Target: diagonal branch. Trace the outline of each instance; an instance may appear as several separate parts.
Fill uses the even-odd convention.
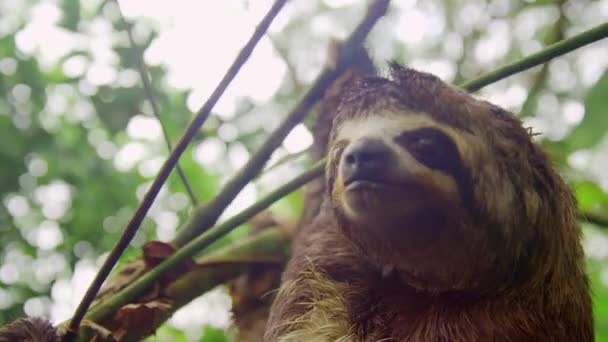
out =
[[[168,258],[147,273],[142,276],[116,294],[90,310],[86,318],[98,322],[102,320],[108,315],[127,303],[132,300],[148,288],[161,276],[187,259],[192,257],[206,247],[235,228],[246,222],[260,212],[264,210],[278,200],[322,174],[324,169],[324,160],[317,163],[310,169],[274,191],[268,194],[249,207],[233,217],[222,223],[210,229],[178,250]]]
[[[251,54],[257,43],[265,33],[272,22],[287,0],[276,0],[276,1],[255,30],[252,36],[240,52],[237,57],[208,100],[199,111],[162,167],[159,173],[149,189],[139,207],[131,219],[121,237],[102,266],[76,310],[63,340],[69,341],[73,339],[81,321],[101,286],[135,234],[149,209],[179,158],[208,117],[215,104]]]
[[[551,45],[544,49],[538,52],[520,60],[502,67],[459,85],[461,87],[470,92],[476,91],[487,85],[494,83],[507,77],[525,70],[547,62],[552,59],[572,51],[586,45],[602,39],[608,37],[608,23],[604,23],[574,36]]]
[[[131,303],[130,308],[145,311],[145,307],[153,307],[157,303],[166,303],[165,307],[155,312],[148,312],[144,314],[147,320],[142,324],[142,320],[133,317],[143,317],[141,313],[129,314],[129,309],[122,311],[123,307],[103,321],[103,326],[112,336],[120,336],[120,341],[139,341],[152,334],[175,312],[195,298],[217,286],[235,278],[247,271],[262,266],[279,270],[289,254],[289,236],[280,229],[272,226],[256,234],[234,243],[217,249],[204,256],[198,258],[187,268],[164,286],[162,292],[153,294],[147,293],[145,300],[135,303]],[[84,340],[84,328],[82,326],[79,337]],[[93,336],[89,340],[95,340]]]
[[[168,132],[161,118],[159,106],[155,99],[153,86],[152,86],[143,57],[143,50],[140,51],[133,37],[132,28],[132,24],[126,21],[119,5],[118,7],[119,14],[125,28],[132,49],[136,51],[137,66],[138,72],[140,75],[145,94],[152,107],[153,114],[157,119],[161,127],[164,139],[167,147],[170,152],[173,149],[170,141]],[[197,200],[192,188],[189,183],[182,168],[180,166],[178,162],[175,167],[179,177],[188,195],[193,206],[197,205]]]
[[[256,179],[280,167],[300,158],[304,156],[308,156],[311,151],[311,148],[306,148],[304,150],[286,155],[277,160],[276,162],[262,170],[262,173],[257,174]]]
[[[581,212],[578,216],[581,221],[596,225],[600,228],[607,229],[608,229],[608,215],[601,215],[600,213],[592,212]]]
[[[333,83],[352,62],[353,51],[360,47],[365,38],[379,18],[385,14],[390,0],[376,0],[369,7],[365,17],[352,33],[339,50],[336,65],[326,67],[316,80],[313,85],[296,107],[268,138],[242,169],[238,171],[236,175],[226,183],[221,192],[205,206],[197,209],[188,224],[180,231],[173,244],[177,246],[182,246],[207,229],[214,225],[220,215],[242,189],[247,184],[259,173],[273,152],[281,143],[294,126],[301,122],[313,106],[321,97],[327,87]]]

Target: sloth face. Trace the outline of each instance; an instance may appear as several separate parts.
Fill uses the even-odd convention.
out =
[[[521,280],[541,258],[560,258],[557,245],[564,242],[562,227],[572,224],[573,207],[571,194],[519,121],[503,110],[446,85],[434,76],[394,66],[392,79],[365,78],[345,93],[333,123],[326,176],[333,211],[343,232],[363,254],[379,268],[392,265],[411,286],[430,291],[444,291],[495,287]]]
[[[338,160],[337,185],[342,189],[339,194],[342,208],[349,221],[369,224],[396,221],[422,215],[436,215],[435,210],[443,210],[447,206],[465,206],[470,199],[470,177],[461,159],[456,137],[450,128],[443,127],[429,118],[413,112],[395,113],[389,112],[347,121],[341,126],[336,137],[337,145],[344,147],[335,151],[340,154]]]
[[[395,112],[386,111],[348,120],[342,123],[336,131],[332,159],[336,167],[332,196],[337,209],[349,236],[382,267],[394,266],[418,286],[437,288],[457,288],[461,286],[461,274],[450,271],[461,270],[475,258],[468,245],[470,241],[477,240],[482,233],[472,238],[467,237],[465,230],[470,229],[472,218],[467,214],[471,204],[471,177],[462,159],[468,150],[467,141],[451,128],[435,121],[427,115],[411,111]],[[449,264],[459,266],[445,268]]]

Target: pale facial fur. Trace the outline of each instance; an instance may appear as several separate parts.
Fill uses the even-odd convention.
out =
[[[362,139],[372,138],[382,140],[397,156],[398,168],[404,177],[409,175],[414,178],[424,175],[433,182],[433,186],[443,193],[454,197],[458,197],[458,189],[454,180],[451,176],[439,171],[430,169],[415,159],[407,150],[395,143],[394,138],[405,132],[412,131],[422,128],[434,128],[440,130],[449,136],[456,144],[460,154],[465,157],[469,151],[468,144],[465,138],[455,132],[449,127],[435,121],[427,115],[415,112],[397,113],[387,111],[369,116],[361,117],[344,122],[340,127],[336,136],[336,141],[345,141],[352,143]],[[365,214],[349,205],[350,201],[346,200],[344,209],[348,218],[357,222]]]

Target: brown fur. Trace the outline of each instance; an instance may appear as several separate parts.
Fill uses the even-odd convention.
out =
[[[3,327],[0,327],[0,342],[55,342],[59,341],[56,329],[51,325],[49,321],[39,318],[28,318],[26,319],[19,319]]]
[[[593,341],[593,326],[590,299],[572,193],[552,168],[548,159],[515,117],[499,108],[446,85],[434,76],[394,66],[391,80],[373,77],[357,82],[345,92],[334,122],[328,155],[326,199],[315,222],[301,229],[294,242],[293,255],[283,275],[282,284],[272,308],[265,337],[266,341],[389,341]],[[346,217],[342,202],[343,190],[338,171],[341,147],[335,136],[342,124],[357,117],[376,115],[384,111],[423,114],[454,132],[467,148],[461,155],[471,180],[470,200],[455,201],[438,192],[421,193],[434,203],[432,215],[411,215],[397,222],[383,219],[373,224],[354,223]],[[382,275],[385,265],[395,265],[395,271]],[[430,232],[440,232],[430,240],[422,238]]]

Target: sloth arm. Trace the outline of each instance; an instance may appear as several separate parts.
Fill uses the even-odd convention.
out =
[[[292,256],[283,274],[281,284],[272,307],[266,330],[265,341],[302,340],[302,338],[316,338],[302,331],[321,333],[320,329],[330,323],[332,332],[325,332],[325,337],[347,334],[349,323],[348,311],[346,307],[346,282],[351,283],[366,274],[366,262],[358,256],[349,241],[339,232],[336,221],[327,210],[323,210],[312,223],[301,228],[293,242]],[[323,323],[317,320],[318,316],[331,321]],[[279,339],[291,333],[293,338]]]

